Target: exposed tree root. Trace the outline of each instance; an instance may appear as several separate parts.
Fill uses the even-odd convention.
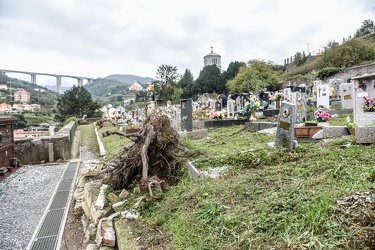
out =
[[[153,189],[162,192],[165,188],[165,184],[175,182],[179,180],[180,172],[183,161],[177,154],[185,148],[180,144],[178,134],[173,128],[167,115],[161,112],[157,112],[149,115],[139,132],[132,134],[127,134],[119,132],[111,132],[105,131],[101,132],[107,136],[114,134],[127,137],[132,140],[132,144],[124,147],[123,151],[116,161],[116,165],[111,172],[111,182],[117,188],[129,188],[130,185],[138,183],[141,191],[148,193],[151,199],[159,197],[153,193]]]

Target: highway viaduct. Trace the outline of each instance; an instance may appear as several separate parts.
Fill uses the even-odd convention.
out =
[[[39,75],[51,76],[56,78],[57,92],[61,94],[62,94],[61,85],[61,79],[62,77],[71,78],[77,79],[78,86],[83,86],[83,80],[87,80],[88,83],[92,83],[94,79],[94,78],[78,76],[66,75],[57,74],[45,73],[32,72],[16,70],[12,70],[0,69],[0,74],[6,75],[4,74],[9,73],[15,73],[26,74],[31,76],[31,83],[37,84],[36,83],[36,76]]]

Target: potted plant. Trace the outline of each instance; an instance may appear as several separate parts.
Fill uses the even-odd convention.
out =
[[[348,115],[346,122],[345,121],[345,126],[346,126],[350,135],[354,135],[355,133],[355,128],[359,126],[353,122],[351,122],[351,120],[349,116]]]

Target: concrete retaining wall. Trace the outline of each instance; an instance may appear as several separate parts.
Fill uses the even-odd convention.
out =
[[[77,122],[72,121],[64,127],[53,136],[47,136],[35,138],[33,137],[24,138],[15,140],[15,154],[16,158],[20,159],[22,163],[26,165],[31,164],[38,164],[42,162],[50,162],[50,143],[54,144],[53,145],[53,161],[60,160],[67,160],[71,159],[72,153],[72,145],[77,127]]]

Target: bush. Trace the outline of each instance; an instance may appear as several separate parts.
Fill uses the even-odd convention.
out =
[[[342,68],[332,67],[328,67],[330,68],[324,68],[317,73],[317,76],[321,79],[323,79],[330,76],[335,74],[343,70]]]

